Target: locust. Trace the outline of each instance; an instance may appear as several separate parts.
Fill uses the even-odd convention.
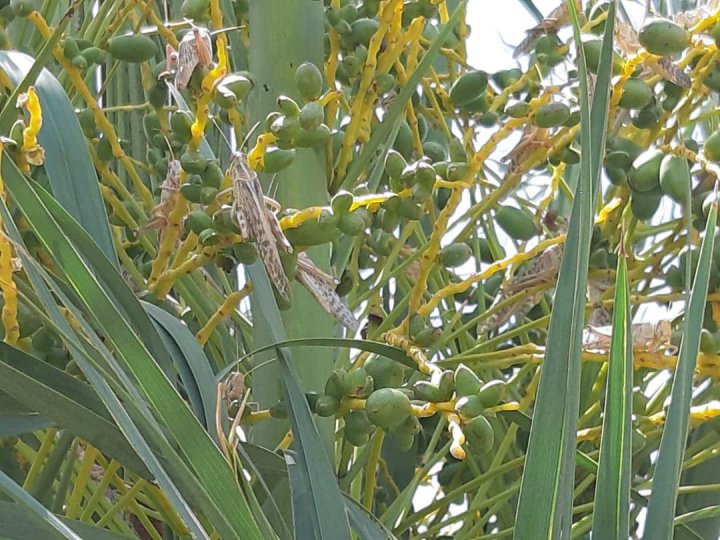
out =
[[[241,402],[246,393],[247,387],[244,376],[240,371],[235,371],[230,374],[227,379],[222,385],[222,391],[221,396],[227,407],[229,408],[233,402]]]
[[[552,285],[559,271],[563,250],[561,245],[555,244],[536,257],[530,267],[513,278],[509,284],[502,289],[493,305],[495,306],[519,292],[543,284]],[[478,329],[478,334],[483,334],[498,328],[508,322],[515,314],[520,318],[526,315],[540,300],[545,291],[541,289],[516,302],[512,302],[489,317]]]
[[[296,279],[307,289],[323,308],[326,311],[332,315],[342,324],[354,333],[358,330],[359,323],[353,314],[343,302],[335,291],[337,280],[332,276],[324,272],[315,265],[306,253],[300,252],[298,255]]]
[[[670,57],[652,57],[645,61],[642,65],[646,72],[657,75],[664,79],[684,88],[690,88],[692,81],[689,75],[675,64]],[[638,34],[630,24],[621,20],[617,20],[615,27],[615,41],[619,49],[627,55],[636,55],[641,48],[638,38]]]
[[[501,291],[493,305],[497,305],[518,293],[542,285],[552,286],[559,272],[562,258],[563,248],[559,243],[552,246],[536,257],[529,268],[515,276]],[[519,319],[525,316],[541,299],[545,291],[541,289],[515,302],[512,302],[489,317],[478,329],[478,334],[483,334],[499,328],[515,316]],[[591,301],[596,300],[610,285],[588,281],[588,293]],[[604,322],[610,318],[604,307],[597,307],[591,315],[591,320]]]
[[[668,350],[673,355],[678,349],[669,343],[672,330],[670,320],[660,320],[656,322],[644,322],[632,324],[632,337],[633,351],[658,352],[662,350]],[[609,352],[612,334],[612,326],[597,327],[588,325],[584,337],[584,348],[590,351]]]
[[[187,33],[179,43],[177,51],[170,45],[166,45],[166,66],[168,71],[175,70],[175,85],[178,90],[182,90],[186,88],[196,67],[210,67],[213,63],[213,56],[211,36],[209,31],[205,28],[193,26],[192,31]]]
[[[232,211],[244,241],[255,241],[262,261],[267,271],[268,276],[282,298],[289,302],[291,297],[289,281],[285,274],[280,256],[279,248],[288,254],[292,253],[293,249],[284,234],[274,213],[266,204],[277,207],[277,203],[264,197],[259,179],[255,171],[251,169],[244,154],[240,153],[235,153],[231,162],[229,173],[233,182],[232,188],[234,199],[232,207]]]
[[[168,170],[165,178],[160,187],[160,202],[151,211],[150,219],[136,231],[138,234],[149,229],[161,229],[163,232],[167,222],[168,215],[172,208],[170,200],[171,195],[179,190],[181,165],[179,160],[171,160],[168,164]]]
[[[276,202],[264,196],[257,174],[250,167],[244,154],[236,153],[231,163],[229,173],[233,181],[233,190],[234,200],[232,210],[244,241],[254,240],[271,281],[283,299],[290,302],[290,286],[281,261],[278,246],[287,254],[293,253],[293,249],[284,234],[275,215],[269,206],[279,208]],[[351,331],[357,331],[359,324],[356,318],[343,302],[335,291],[337,280],[317,267],[306,253],[298,252],[296,279],[307,289],[323,308]]]
[[[539,148],[547,147],[549,140],[549,130],[544,128],[538,128],[529,122],[524,129],[519,142],[509,153],[500,159],[501,162],[509,162],[508,169],[508,174],[514,173],[525,160],[535,151]]]
[[[555,33],[563,26],[570,23],[570,16],[567,3],[564,0],[559,6],[550,12],[550,14],[537,25],[526,32],[527,36],[515,49],[513,56],[515,58],[530,52],[543,34]],[[576,1],[576,9],[580,11],[580,5]]]

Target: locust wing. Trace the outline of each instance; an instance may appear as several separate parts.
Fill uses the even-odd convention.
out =
[[[277,239],[282,232],[274,215],[270,213],[265,205],[261,186],[256,173],[249,167],[246,158],[243,154],[236,154],[231,162],[230,173],[233,179],[233,191],[234,195],[233,212],[244,240],[255,240],[261,258],[271,281],[285,301],[290,301],[290,286],[284,271],[278,250]],[[286,252],[290,253],[292,248],[286,239],[280,244]]]
[[[298,253],[298,270],[296,276],[297,280],[308,290],[323,308],[326,311],[332,315],[342,324],[354,333],[357,332],[359,325],[358,321],[350,310],[342,301],[339,296],[335,291],[335,279],[315,266],[309,256],[304,253]]]
[[[210,34],[208,30],[204,28],[194,27],[192,31],[187,33],[179,43],[177,55],[177,68],[175,76],[175,85],[179,91],[186,88],[189,82],[193,72],[197,66],[206,67],[212,64],[212,44]]]

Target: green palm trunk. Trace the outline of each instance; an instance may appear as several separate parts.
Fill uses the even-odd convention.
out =
[[[277,110],[277,96],[288,95],[300,102],[293,76],[298,65],[309,61],[322,68],[323,58],[323,3],[311,0],[269,0],[250,4],[250,31],[249,68],[255,79],[256,86],[249,104],[249,125],[263,121],[269,112]],[[263,175],[262,181],[267,194],[269,184],[275,185],[273,197],[285,207],[300,208],[327,203],[329,199],[326,179],[324,151],[313,149],[298,149],[294,163],[274,177]],[[289,338],[336,335],[335,322],[297,282],[293,287],[293,306],[282,314]],[[330,349],[294,349],[293,354],[304,391],[321,391],[333,365],[333,355]],[[274,404],[280,395],[277,366],[270,364],[257,370],[253,378],[253,394],[263,408]],[[271,446],[277,443],[287,429],[287,422],[270,421],[255,426],[251,434],[253,441],[259,444]],[[325,270],[329,269],[330,253],[329,245],[310,249],[309,254],[317,265]],[[271,342],[266,321],[255,319],[255,346],[259,347]],[[328,421],[319,426],[329,444],[331,440],[333,425]],[[253,302],[269,300],[254,297]],[[269,357],[259,357],[258,364]]]

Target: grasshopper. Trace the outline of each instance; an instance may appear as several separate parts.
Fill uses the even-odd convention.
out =
[[[233,180],[233,212],[244,240],[254,240],[271,281],[280,294],[286,301],[290,301],[290,286],[279,255],[278,246],[289,255],[293,250],[282,230],[274,213],[266,204],[277,208],[277,203],[264,197],[257,174],[248,165],[246,155],[237,152],[233,158],[229,172]],[[358,329],[359,323],[352,313],[343,303],[335,291],[336,279],[320,270],[305,253],[298,253],[296,279],[307,289],[323,308],[345,326],[354,332]]]
[[[530,123],[524,129],[519,142],[509,153],[500,159],[501,162],[509,162],[508,169],[508,174],[514,173],[518,168],[533,152],[542,147],[546,147],[549,143],[549,130],[544,128],[539,128]]]
[[[670,57],[654,57],[649,59],[642,65],[648,73],[657,75],[664,79],[684,88],[689,88],[692,82],[691,79],[682,69],[675,65]],[[628,55],[635,55],[641,48],[638,38],[638,34],[630,24],[618,19],[615,26],[615,41],[622,52]]]
[[[212,43],[210,33],[207,29],[193,26],[192,31],[187,33],[179,43],[177,52],[169,43],[166,47],[166,66],[168,71],[175,70],[175,85],[178,90],[182,90],[186,88],[194,71],[197,66],[204,67],[209,67],[213,64],[212,57],[213,59]]]
[[[307,289],[324,309],[331,314],[342,324],[354,333],[358,330],[359,323],[353,314],[343,302],[335,291],[337,280],[321,270],[315,265],[307,254],[302,252],[298,254],[296,279]]]
[[[672,331],[670,320],[660,320],[654,323],[650,322],[632,323],[632,338],[633,350],[649,352],[658,352],[661,350],[668,350],[673,355],[678,349],[669,343]],[[605,352],[609,352],[612,336],[612,327],[608,326],[596,327],[588,325],[584,339],[584,346],[586,350]]]
[[[163,231],[167,223],[167,217],[172,208],[170,201],[170,196],[174,193],[178,191],[180,186],[179,181],[181,165],[179,160],[171,160],[168,164],[168,170],[165,178],[160,187],[161,194],[159,204],[152,209],[149,220],[136,231],[139,234],[149,229],[157,228]]]
[[[244,375],[238,371],[231,372],[226,381],[222,385],[222,389],[221,396],[227,407],[229,408],[234,401],[241,402],[246,393],[247,387]]]
[[[526,32],[527,36],[516,48],[513,55],[514,58],[531,52],[540,37],[544,34],[554,34],[562,27],[570,23],[570,15],[567,3],[564,0],[558,7],[551,11],[549,15],[536,26]],[[580,4],[576,0],[576,9],[581,13]]]
[[[278,249],[278,244],[284,252],[289,254],[293,251],[292,247],[285,236],[274,213],[266,205],[269,201],[264,197],[258,176],[249,166],[245,154],[235,153],[230,166],[229,173],[233,181],[233,191],[234,199],[232,207],[233,214],[238,224],[243,240],[255,240],[261,258],[271,281],[283,299],[290,302],[290,285],[283,268]],[[277,207],[274,200],[269,203]]]
[[[536,257],[531,266],[526,270],[513,278],[509,284],[502,289],[493,305],[496,305],[508,298],[521,291],[537,285],[546,284],[552,285],[559,271],[563,249],[561,245],[557,244],[552,246]],[[540,300],[544,294],[544,290],[540,290],[517,302],[512,302],[489,317],[487,321],[478,328],[478,334],[483,334],[498,328],[508,322],[515,314],[520,318],[527,314]]]

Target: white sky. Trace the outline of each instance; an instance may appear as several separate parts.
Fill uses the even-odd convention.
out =
[[[517,45],[523,40],[526,30],[534,26],[536,22],[519,0],[502,0],[498,1],[478,0],[469,1],[467,20],[471,28],[468,43],[468,59],[471,64],[480,69],[491,72],[512,67],[512,47]],[[559,4],[561,0],[536,0],[535,4],[545,15]],[[509,45],[504,47],[503,42]]]

